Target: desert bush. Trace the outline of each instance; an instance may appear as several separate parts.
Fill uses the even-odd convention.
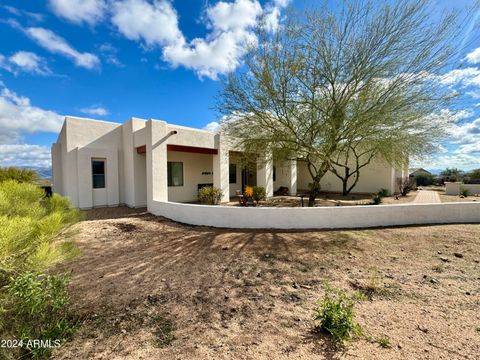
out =
[[[42,190],[31,184],[9,180],[0,183],[0,275],[4,277],[8,274],[15,274],[27,271],[41,271],[56,263],[69,259],[76,254],[75,248],[71,242],[64,239],[60,240],[58,236],[70,225],[81,219],[81,213],[76,209],[72,209],[68,200],[56,194],[49,198],[45,197]]]
[[[3,298],[2,321],[0,327],[2,338],[18,339],[23,341],[23,346],[15,349],[9,349],[0,354],[4,358],[32,358],[39,359],[48,357],[53,349],[65,341],[73,332],[74,324],[68,316],[68,310],[69,298],[67,292],[67,287],[69,280],[68,275],[42,275],[38,273],[27,272],[10,279]],[[49,346],[32,346],[31,340],[42,340]]]
[[[468,196],[470,193],[469,189],[463,188],[461,188],[460,191],[460,195],[465,196],[463,197],[468,197]]]
[[[38,175],[34,170],[15,168],[17,167],[0,167],[0,182],[8,180],[14,180],[20,182],[32,183],[38,180]]]
[[[373,205],[377,205],[381,204],[382,200],[382,196],[380,194],[376,194],[372,196],[371,203],[369,204]]]
[[[265,200],[266,196],[266,191],[264,187],[256,186],[254,186],[252,190],[252,196],[253,200],[257,203],[258,206],[259,201],[264,200]]]
[[[378,195],[382,197],[386,197],[390,196],[390,191],[388,189],[382,188],[378,191]]]
[[[328,332],[336,342],[342,342],[350,340],[354,337],[362,334],[361,327],[354,321],[354,305],[359,299],[357,295],[350,296],[340,289],[335,289],[325,284],[325,297],[319,302],[319,306],[315,312],[315,320],[320,322],[319,328]]]
[[[435,178],[433,175],[423,174],[418,174],[420,175],[415,176],[416,185],[419,186],[429,186],[435,183]]]
[[[415,188],[415,178],[411,177],[403,177],[405,178],[401,178],[397,179],[397,183],[401,194],[403,196],[405,196],[411,191]]]
[[[55,264],[71,258],[77,254],[77,249],[69,239],[68,226],[82,219],[80,211],[71,207],[68,199],[55,194],[48,198],[44,196],[44,192],[36,186],[27,182],[21,183],[14,180],[7,180],[0,183],[0,339],[63,341],[72,331],[72,325],[66,314],[68,302],[66,291],[69,277],[62,275],[40,275],[40,273]],[[0,358],[10,359],[25,358],[42,358],[48,356],[52,348],[35,346],[24,343],[23,347],[12,349],[0,349]]]
[[[214,205],[218,205],[221,200],[222,196],[222,192],[221,189],[214,187],[208,186],[204,186],[206,187],[201,188],[198,193],[198,199],[201,204]]]

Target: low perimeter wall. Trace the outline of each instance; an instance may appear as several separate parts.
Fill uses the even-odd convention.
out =
[[[469,191],[469,195],[480,194],[480,184],[465,184],[458,182],[449,182],[451,183],[445,182],[446,188],[446,194],[449,195],[460,195],[460,191],[463,189],[467,189]]]
[[[344,228],[359,228],[403,225],[426,224],[469,223],[480,223],[480,203],[403,204],[395,205],[382,205],[303,208],[236,207],[199,205],[153,201],[148,210],[152,214],[165,217],[182,223],[223,228],[263,228],[286,229],[321,229]]]

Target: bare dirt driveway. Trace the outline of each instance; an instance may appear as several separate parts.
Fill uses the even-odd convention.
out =
[[[340,231],[245,231],[186,226],[126,208],[93,210],[87,213],[89,220],[79,223],[77,241],[82,253],[76,260],[63,267],[72,273],[71,291],[73,311],[79,322],[78,329],[72,340],[54,353],[54,359],[399,359],[480,359],[480,225],[451,225]],[[373,341],[363,338],[352,341],[343,348],[335,347],[327,335],[314,331],[313,311],[316,301],[324,295],[322,284],[327,281],[333,286],[352,292],[373,281],[377,283],[372,298],[356,305],[356,317],[366,335],[374,339],[387,336],[389,340],[386,349]]]

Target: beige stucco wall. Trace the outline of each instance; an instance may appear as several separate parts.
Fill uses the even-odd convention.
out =
[[[168,186],[168,201],[188,202],[197,201],[198,197],[198,184],[213,184],[213,159],[212,155],[206,154],[200,154],[171,151],[167,151],[167,161],[175,161],[183,163],[183,174],[184,186]],[[207,175],[202,175],[202,172],[210,173]]]
[[[123,160],[122,147],[121,124],[74,117],[66,117],[65,122],[54,149],[60,148],[60,156],[55,156],[53,164],[55,168],[61,163],[61,170],[54,169],[54,173],[61,174],[61,183],[60,190],[58,183],[55,191],[70,198],[73,206],[83,208],[89,208],[94,206],[114,206],[123,202],[120,189],[123,185],[123,177],[121,180],[119,174],[123,174],[123,165],[120,160]],[[106,191],[96,191],[95,202],[92,186],[91,157],[107,159],[106,175],[107,187]]]
[[[381,188],[385,188],[391,191],[392,175],[392,168],[386,163],[377,160],[360,170],[360,178],[357,185],[352,191],[354,193],[377,193]],[[311,181],[311,176],[308,170],[306,162],[298,160],[297,165],[297,174],[298,190],[308,190],[309,186],[308,185]],[[321,179],[321,187],[323,191],[338,192],[342,192],[342,182],[330,171]]]

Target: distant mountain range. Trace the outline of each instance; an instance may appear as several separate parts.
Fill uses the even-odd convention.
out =
[[[24,166],[20,166],[21,168],[33,170],[37,172],[39,178],[42,179],[52,179],[52,168],[50,167],[40,167]]]

